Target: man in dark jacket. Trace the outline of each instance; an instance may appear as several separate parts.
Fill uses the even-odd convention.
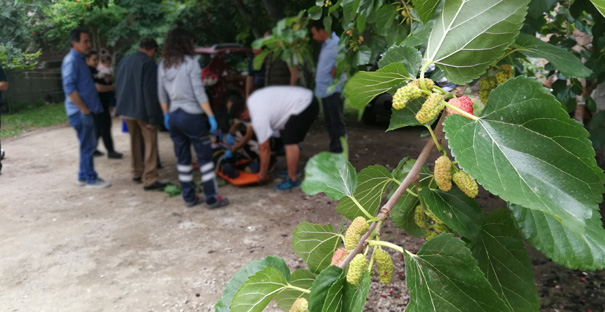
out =
[[[158,156],[157,143],[158,126],[163,122],[163,114],[157,98],[157,66],[153,58],[158,48],[157,42],[151,38],[143,38],[140,43],[138,51],[125,57],[118,65],[115,84],[117,105],[116,114],[123,117],[127,125],[131,141],[132,166],[133,182],[143,182],[145,190],[163,189],[166,185],[158,181],[157,160]]]

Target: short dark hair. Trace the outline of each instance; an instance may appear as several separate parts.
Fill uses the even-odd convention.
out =
[[[139,48],[142,48],[149,51],[158,48],[158,45],[155,39],[150,37],[145,37],[140,41]]]
[[[103,62],[109,61],[110,63],[112,60],[112,59],[111,55],[110,55],[104,54],[106,55],[102,55],[100,59]]]
[[[69,43],[71,46],[72,42],[80,42],[82,33],[88,34],[90,37],[90,32],[88,29],[80,27],[77,27],[70,31],[68,37]]]
[[[230,96],[232,97],[228,97],[228,102],[229,101],[233,102],[229,110],[229,115],[233,118],[239,119],[238,118],[244,113],[246,109],[246,105],[243,98],[242,98],[238,96]]]
[[[95,50],[90,50],[88,54],[85,56],[87,59],[93,56],[94,55],[98,55],[98,52]]]
[[[309,22],[309,27],[308,29],[314,28],[319,31],[320,30],[325,30],[325,28],[324,24],[322,20],[313,20]]]

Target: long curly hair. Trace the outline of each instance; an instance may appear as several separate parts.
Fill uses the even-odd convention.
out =
[[[163,65],[166,69],[179,66],[183,62],[186,55],[195,55],[193,40],[193,36],[185,30],[181,28],[176,28],[170,31],[165,42],[164,43],[162,53]]]

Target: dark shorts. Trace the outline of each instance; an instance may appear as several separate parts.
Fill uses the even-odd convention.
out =
[[[314,96],[311,104],[303,111],[297,115],[291,116],[287,122],[283,131],[282,136],[283,142],[285,145],[296,144],[303,142],[305,137],[316,118],[319,112],[319,104],[316,98]]]

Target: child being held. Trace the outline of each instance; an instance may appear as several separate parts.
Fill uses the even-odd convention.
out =
[[[114,73],[112,67],[112,57],[109,55],[102,55],[99,64],[97,68],[98,72],[95,78],[102,79],[108,84],[112,84],[114,79]]]

